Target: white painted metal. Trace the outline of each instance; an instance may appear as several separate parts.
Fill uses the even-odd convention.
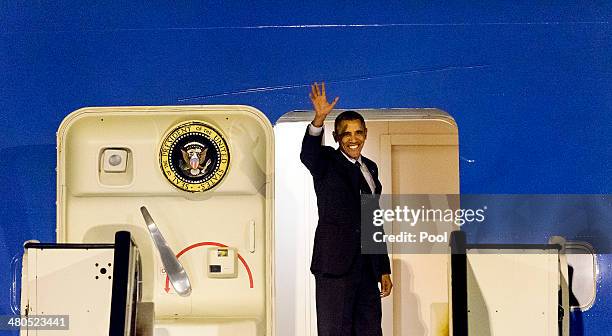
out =
[[[119,230],[130,231],[141,252],[143,267],[143,301],[154,301],[156,319],[155,334],[160,335],[275,335],[272,321],[274,297],[273,257],[274,235],[274,148],[272,127],[264,114],[254,108],[245,106],[161,106],[157,107],[108,107],[80,109],[69,115],[58,129],[57,242],[112,242],[114,233]],[[200,120],[212,124],[225,135],[230,151],[230,166],[224,180],[212,190],[201,193],[188,193],[172,186],[161,173],[158,155],[162,137],[174,126],[186,120]],[[173,251],[184,251],[180,260],[189,276],[192,287],[191,296],[181,297],[166,286],[164,270],[139,211],[140,206],[147,207]],[[241,258],[235,278],[210,278],[207,271],[207,250],[210,242],[234,247]],[[99,168],[101,154],[108,148],[126,149],[127,161],[125,172],[109,172]]]
[[[557,319],[558,315],[559,265],[559,255],[556,250],[504,250],[501,254],[491,250],[474,250],[468,250],[467,258],[468,262],[467,278],[468,294],[468,327],[470,336],[485,336],[494,335],[499,336],[509,335],[559,336]]]
[[[112,281],[111,277],[114,252],[112,247],[100,249],[47,249],[31,248],[26,250],[23,261],[22,286],[22,315],[36,316],[61,315],[68,315],[69,328],[65,330],[28,330],[22,329],[21,335],[50,336],[54,335],[71,336],[91,335],[96,336],[108,336]]]

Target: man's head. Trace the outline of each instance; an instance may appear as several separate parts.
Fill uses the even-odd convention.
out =
[[[367,137],[367,129],[363,117],[358,113],[354,111],[345,111],[338,115],[335,120],[333,136],[334,136],[335,141],[339,143],[339,149],[351,158],[356,159],[360,156],[364,144]]]

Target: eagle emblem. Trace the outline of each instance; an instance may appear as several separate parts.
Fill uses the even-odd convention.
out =
[[[181,168],[185,174],[189,174],[194,177],[202,176],[207,173],[207,171],[212,161],[210,158],[206,161],[208,148],[202,144],[198,142],[192,142],[185,145],[181,150],[183,161],[181,164]]]

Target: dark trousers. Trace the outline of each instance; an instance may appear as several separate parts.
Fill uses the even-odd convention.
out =
[[[318,336],[382,336],[381,321],[382,316],[380,295],[377,276],[374,274],[369,255],[359,255],[355,259],[349,272],[342,276],[333,276],[322,274],[315,274],[316,290],[316,303]]]

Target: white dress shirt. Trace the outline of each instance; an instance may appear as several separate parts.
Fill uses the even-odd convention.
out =
[[[375,191],[375,183],[371,174],[366,165],[362,161],[361,155],[356,159],[351,158],[342,151],[340,151],[344,156],[348,160],[353,164],[355,164],[355,162],[359,162],[361,171],[373,194]],[[319,136],[323,131],[323,126],[319,127],[309,124],[308,127],[308,131],[309,135],[314,136]]]

